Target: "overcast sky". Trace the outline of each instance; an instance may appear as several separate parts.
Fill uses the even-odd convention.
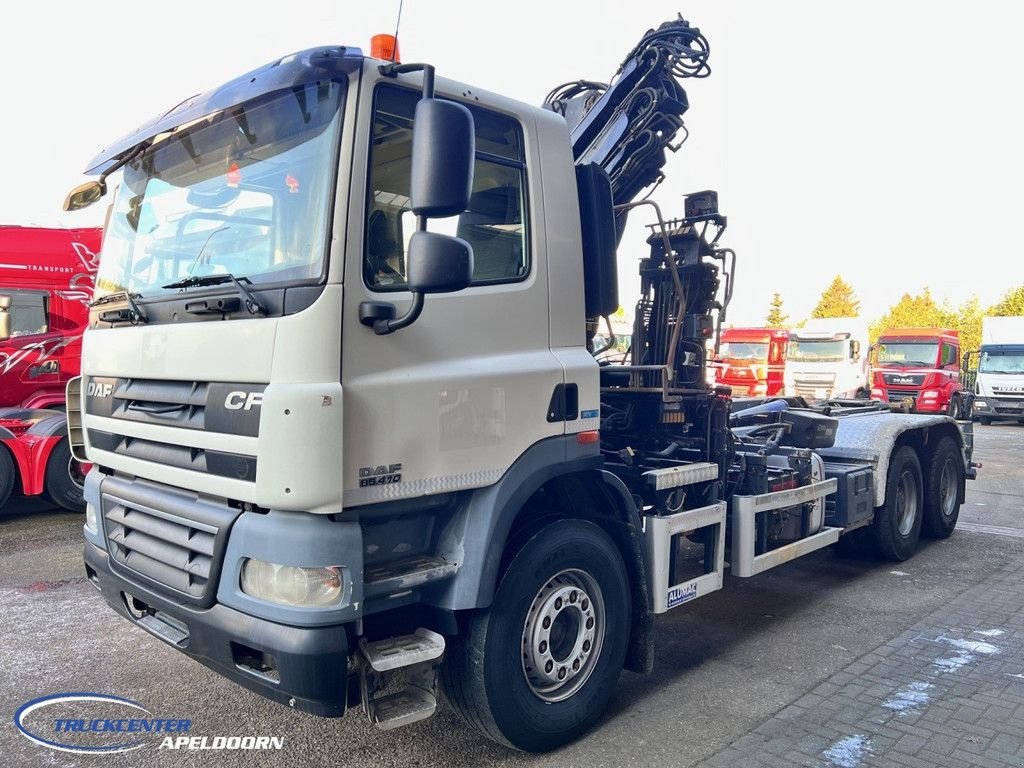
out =
[[[731,224],[724,240],[739,252],[738,280],[728,319],[737,324],[762,323],[773,291],[780,291],[793,321],[806,316],[836,272],[853,284],[867,318],[877,317],[903,293],[930,286],[935,297],[958,303],[973,295],[991,304],[1011,286],[1024,283],[1024,260],[1017,238],[1024,202],[1024,138],[1019,41],[1024,5],[1004,2],[884,2],[830,3],[817,0],[703,0],[696,2],[561,0],[519,0],[515,3],[406,0],[400,35],[403,60],[430,61],[441,74],[536,105],[556,84],[581,78],[607,80],[645,30],[680,13],[705,33],[711,44],[711,78],[686,83],[691,107],[685,118],[692,137],[666,166],[667,180],[654,195],[668,215],[681,213],[684,193],[714,187]],[[0,25],[0,68],[4,83],[4,170],[0,223],[78,226],[101,224],[103,205],[68,215],[59,210],[66,190],[85,179],[80,172],[102,146],[183,99],[292,51],[334,42],[368,48],[372,33],[393,31],[399,1],[209,2],[144,3],[108,1],[20,4],[18,21]],[[620,251],[622,303],[632,306],[637,288],[636,261],[643,253],[642,214],[635,214]]]

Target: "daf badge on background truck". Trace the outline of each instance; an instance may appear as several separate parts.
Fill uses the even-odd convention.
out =
[[[249,689],[302,712],[336,717],[357,706],[382,729],[408,725],[434,713],[440,693],[466,723],[491,739],[526,751],[551,750],[596,724],[623,669],[653,670],[653,618],[722,588],[727,560],[732,578],[746,578],[832,544],[870,548],[896,560],[912,557],[922,534],[945,538],[955,526],[971,465],[971,424],[941,416],[894,414],[876,403],[808,407],[798,399],[732,399],[704,382],[708,350],[725,316],[736,273],[735,253],[719,242],[726,226],[715,191],[692,193],[668,219],[644,192],[659,180],[689,104],[681,80],[708,75],[708,42],[680,18],[645,33],[609,85],[582,80],[557,87],[540,108],[436,76],[430,65],[390,62],[345,46],[295,53],[184,103],[103,151],[88,167],[101,177],[72,191],[65,205],[77,209],[113,192],[95,305],[85,336],[82,379],[68,386],[83,402],[69,424],[76,451],[96,464],[86,479],[85,567],[89,580],[124,619]],[[644,212],[650,224],[628,359],[600,366],[591,340],[619,306],[616,250],[627,216]]]

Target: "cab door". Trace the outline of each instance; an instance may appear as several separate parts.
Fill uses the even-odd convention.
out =
[[[412,302],[405,285],[407,244],[415,225],[409,202],[413,114],[420,90],[384,80],[361,94],[359,127],[356,131],[353,179],[366,179],[365,185],[353,182],[346,245],[342,378],[345,418],[343,487],[346,506],[494,484],[524,451],[540,439],[565,433],[565,423],[547,419],[553,394],[564,381],[564,369],[550,349],[547,277],[538,169],[529,163],[536,154],[531,126],[507,111],[464,101],[473,113],[476,136],[474,182],[468,209],[458,216],[430,221],[430,229],[464,238],[474,248],[473,284],[457,293],[426,295],[422,314],[409,326],[389,335],[377,335],[358,318],[361,303],[391,303],[401,317]]]

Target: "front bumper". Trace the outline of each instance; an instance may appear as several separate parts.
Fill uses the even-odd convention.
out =
[[[974,415],[989,417],[993,419],[1003,418],[1014,419],[1024,418],[1024,400],[1000,400],[993,397],[984,397],[976,394],[974,404]]]
[[[87,541],[84,554],[88,578],[115,611],[160,639],[222,675],[259,694],[295,709],[320,716],[339,717],[345,713],[347,700],[349,641],[345,624],[313,627],[295,627],[258,618],[217,603],[206,609],[188,607],[130,583],[110,570],[108,552]],[[150,611],[140,616],[138,610],[129,610],[126,595],[144,604]]]

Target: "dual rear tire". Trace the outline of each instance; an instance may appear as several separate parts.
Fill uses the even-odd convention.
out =
[[[926,468],[922,469],[917,451],[910,445],[899,446],[891,457],[886,480],[885,503],[876,509],[872,526],[841,536],[838,546],[839,551],[877,554],[884,559],[898,562],[907,560],[916,553],[921,535],[937,539],[949,538],[955,528],[959,515],[964,479],[963,459],[957,442],[951,437],[945,436],[939,439],[930,455]]]

